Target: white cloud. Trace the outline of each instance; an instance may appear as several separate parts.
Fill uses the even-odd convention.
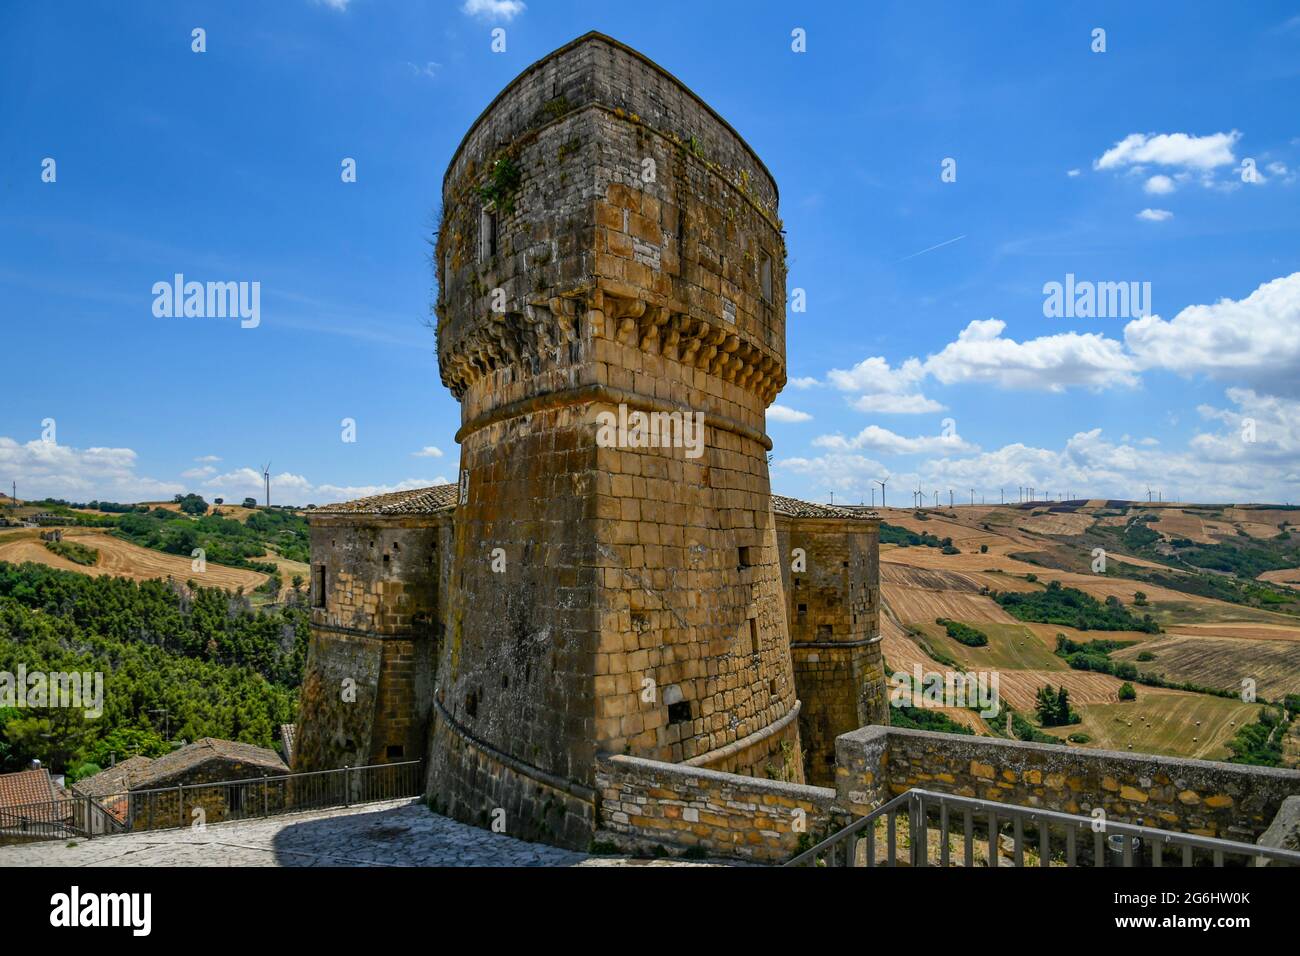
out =
[[[1242,136],[1237,130],[1226,133],[1217,133],[1205,136],[1197,136],[1184,133],[1160,134],[1130,134],[1102,155],[1093,165],[1098,169],[1114,169],[1144,163],[1201,170],[1209,170],[1235,162],[1233,147]]]
[[[411,71],[413,75],[431,78],[436,77],[441,69],[441,64],[433,61],[428,61],[422,66],[412,62],[407,61],[406,65]]]
[[[181,477],[186,479],[195,480],[204,479],[215,473],[216,469],[210,466],[205,466],[189,469],[185,471],[181,472]]]
[[[1288,172],[1288,168],[1284,163],[1275,161],[1269,163],[1267,166],[1268,171],[1276,175],[1285,176]]]
[[[949,435],[942,434],[927,436],[906,437],[875,425],[870,425],[853,437],[847,439],[839,435],[822,435],[813,439],[812,445],[837,451],[866,450],[895,455],[918,454],[957,453],[977,451],[978,447],[967,442],[954,432]]]
[[[351,0],[314,0],[315,4],[326,6],[334,10],[342,12],[346,10]]]
[[[1135,217],[1146,221],[1159,222],[1167,221],[1173,217],[1173,213],[1167,210],[1151,208],[1145,208],[1135,215]]]
[[[508,22],[526,9],[526,4],[520,0],[465,0],[461,10],[465,14],[487,20],[495,20],[499,19]]]
[[[774,404],[767,409],[767,418],[773,421],[785,423],[797,423],[812,420],[813,415],[779,404]]]
[[[1002,336],[1006,323],[996,319],[972,321],[959,335],[957,340],[926,360],[924,370],[944,384],[971,382],[990,382],[1003,387],[1037,389],[1059,392],[1070,386],[1104,387],[1136,385],[1135,365],[1123,351],[1121,344],[1096,333],[1065,332],[1019,342]]]
[[[1067,171],[1067,176],[1073,178],[1077,177],[1081,175],[1081,170],[1075,168]]]
[[[800,389],[806,389],[818,386],[822,383],[816,377],[799,377],[789,380],[787,384],[792,387]]]
[[[192,459],[196,462],[203,463],[211,463],[221,461],[220,456],[210,455],[206,455]]]
[[[1123,330],[1127,348],[1140,367],[1165,369],[1185,374],[1203,373],[1218,379],[1225,379],[1269,394],[1297,397],[1300,391],[1300,272],[1264,283],[1243,300],[1222,299],[1213,305],[1190,305],[1168,321],[1154,315],[1131,321]]]
[[[136,474],[137,454],[132,449],[95,447],[80,449],[38,439],[22,444],[9,437],[0,437],[0,472],[18,484],[20,498],[53,497],[82,502],[96,499],[128,502],[169,499],[187,489],[182,485]]]
[[[939,412],[945,410],[946,406],[920,393],[902,394],[879,393],[861,396],[851,401],[851,406],[856,410],[868,413],[893,414],[918,414]]]
[[[416,457],[422,457],[439,458],[443,456],[443,452],[435,446],[426,446],[418,451],[411,454]]]
[[[858,411],[898,414],[913,414],[940,411],[945,407],[920,393],[916,386],[927,376],[925,366],[918,359],[910,358],[895,370],[884,357],[875,356],[863,360],[848,370],[831,369],[827,376],[829,383],[842,391],[864,393],[850,403]]]
[[[1160,173],[1149,178],[1144,185],[1144,191],[1150,194],[1157,195],[1164,195],[1169,194],[1175,191],[1177,187],[1173,179]]]
[[[304,476],[283,472],[270,478],[272,503],[303,505],[309,503],[322,504],[448,483],[448,479],[442,476],[431,478],[413,478],[389,485],[342,486],[329,483],[314,484]],[[265,492],[261,473],[252,468],[244,467],[213,477],[204,484],[213,496],[222,497],[229,501],[247,497],[254,497],[261,501]]]

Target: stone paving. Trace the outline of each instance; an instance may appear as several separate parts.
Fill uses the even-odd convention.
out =
[[[73,841],[52,841],[0,847],[0,868],[27,866],[445,866],[562,866],[683,865],[681,860],[635,860],[624,857],[598,857],[519,840],[435,815],[418,799],[209,825],[203,832],[191,829],[147,832]]]

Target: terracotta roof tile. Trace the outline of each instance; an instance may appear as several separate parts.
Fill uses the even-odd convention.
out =
[[[363,498],[352,501],[325,505],[315,509],[315,513],[336,514],[375,514],[388,515],[411,514],[431,514],[454,509],[457,499],[457,486],[453,484],[444,484],[395,492]]]
[[[772,498],[772,506],[775,513],[791,517],[836,518],[865,520],[879,518],[878,513],[866,508],[836,506],[802,501],[802,500],[774,494]]]
[[[123,793],[131,789],[136,779],[154,762],[147,756],[137,755],[124,760],[92,776],[78,781],[71,785],[75,793],[93,797],[101,797]]]

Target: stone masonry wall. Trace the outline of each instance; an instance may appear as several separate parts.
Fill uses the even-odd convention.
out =
[[[422,758],[431,708],[436,645],[441,632],[440,595],[445,594],[445,560],[449,542],[449,516],[312,515],[311,641],[300,701],[295,770],[318,770]]]
[[[836,784],[839,805],[860,816],[896,795],[915,788],[1085,815],[1100,806],[1112,820],[1253,843],[1268,827],[1286,797],[1300,792],[1300,771],[1105,751],[879,727],[866,727],[838,738]]]
[[[777,515],[777,529],[797,695],[802,703],[800,733],[805,759],[805,780],[825,786],[834,783],[836,737],[868,724],[888,724],[887,694],[880,646],[879,615],[878,526],[875,520],[811,518]]]
[[[568,793],[591,792],[597,750],[802,777],[794,684],[770,503],[764,411],[784,382],[784,252],[771,177],[741,139],[695,96],[636,52],[591,34],[533,65],[504,91],[469,131],[445,176],[439,247],[438,346],[443,382],[461,402],[461,501],[457,510],[455,583],[439,665],[439,718],[430,760],[429,797],[466,820],[525,801],[518,788],[557,786]],[[599,441],[601,413],[626,420],[628,412],[677,416],[677,442]],[[535,812],[506,819],[512,835],[542,836]],[[564,833],[588,811],[578,805],[546,831]],[[705,420],[697,444],[679,426],[697,413]],[[489,555],[499,547],[507,569],[494,569]]]
[[[760,779],[625,756],[602,755],[597,764],[596,782],[600,795],[600,827],[596,840],[611,842],[623,852],[654,853],[659,847],[672,853],[695,850],[701,854],[731,856],[758,862],[781,862],[836,829],[833,789]]]

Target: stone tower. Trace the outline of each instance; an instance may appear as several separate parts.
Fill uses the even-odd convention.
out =
[[[467,132],[445,175],[437,254],[439,289],[437,340],[442,381],[462,403],[461,456],[451,589],[433,699],[428,788],[435,809],[482,824],[502,819],[508,833],[586,848],[594,826],[594,755],[622,753],[803,782],[796,694],[769,484],[765,411],[785,382],[785,254],[773,177],[739,135],[703,101],[656,64],[607,36],[587,34],[530,66],[503,90]]]

